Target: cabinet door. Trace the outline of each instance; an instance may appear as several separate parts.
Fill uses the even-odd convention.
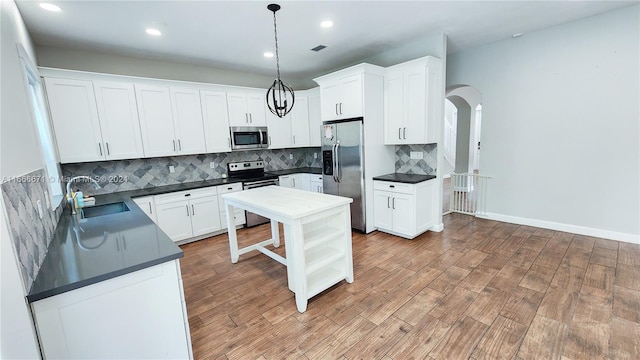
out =
[[[191,216],[191,211],[188,201],[179,201],[175,202],[162,204],[157,204],[156,208],[157,216],[157,224],[174,242],[186,239],[192,237]]]
[[[292,175],[293,183],[293,187],[297,189],[308,191],[310,191],[310,175],[308,174],[294,174],[296,175]]]
[[[51,78],[45,78],[46,90],[60,159],[61,163],[85,162],[103,160],[105,159],[99,120],[92,81]]]
[[[390,72],[385,75],[384,86],[384,112],[385,144],[389,145],[396,144],[404,144],[403,137],[404,99],[403,71]]]
[[[190,200],[191,221],[193,232],[193,236],[197,236],[217,231],[221,229],[218,205],[218,197],[214,195]]]
[[[160,256],[159,247],[157,237],[151,240],[149,234],[152,233],[155,235],[154,228],[158,231],[154,224],[150,224],[145,226],[139,227],[124,231],[119,234],[120,247],[119,248],[123,255],[123,260],[125,265],[139,264],[152,258]]]
[[[301,96],[296,98],[294,106],[290,114],[291,116],[291,128],[293,129],[292,144],[295,147],[306,147],[310,146],[310,135],[309,130],[310,126],[309,119],[309,115],[308,98],[304,96]]]
[[[266,112],[268,111],[266,103],[266,90],[263,91],[252,91],[247,94],[247,111],[249,115],[249,126],[267,126],[266,116]]]
[[[340,91],[339,89],[340,103],[339,107],[340,118],[349,118],[358,117],[363,115],[363,98],[362,75],[355,75],[353,76],[347,77],[340,80]]]
[[[319,94],[315,94],[313,95],[309,95],[308,100],[309,132],[310,146],[321,146],[322,117],[321,116],[321,102]]]
[[[289,114],[283,118],[280,118],[270,112],[269,112],[267,116],[267,121],[269,141],[269,148],[272,149],[286,148],[292,146],[291,114]]]
[[[415,220],[414,198],[413,195],[394,193],[391,203],[393,214],[393,230],[398,233],[411,237],[416,233]]]
[[[249,126],[249,121],[247,107],[247,101],[245,93],[236,93],[228,92],[227,95],[228,112],[229,116],[229,122],[231,126]]]
[[[177,146],[178,153],[182,155],[193,154],[201,154],[206,153],[206,149],[201,105],[199,91],[191,89],[171,88],[172,107],[174,115],[174,123]]]
[[[115,82],[97,81],[93,83],[95,92],[97,106],[104,143],[104,150],[107,160],[128,159],[142,158],[144,155],[140,126],[138,118],[137,108],[134,88],[133,84]]]
[[[203,118],[206,149],[206,153],[223,152],[231,151],[231,142],[230,135],[226,93],[219,91],[200,91],[201,102]]]
[[[145,214],[155,222],[157,221],[156,215],[155,204],[153,196],[147,196],[145,197],[141,197],[133,199],[133,200],[141,209]]]
[[[321,182],[315,181],[311,181],[310,184],[310,191],[319,193],[323,193],[323,183]]]
[[[391,201],[392,203],[393,193],[384,191],[374,191],[374,226],[381,229],[392,230],[393,228],[393,211]]]
[[[291,175],[288,175],[284,176],[279,176],[279,186],[287,187],[288,188],[292,188],[294,187],[293,180],[293,176]]]
[[[426,117],[426,87],[425,70],[424,66],[413,66],[405,70],[404,75],[404,123],[403,134],[404,142],[408,144],[421,144],[426,143],[426,128],[427,124]]]
[[[326,121],[333,120],[340,118],[339,116],[338,103],[340,102],[339,91],[339,85],[336,81],[336,83],[331,83],[321,86],[321,117],[322,121]]]
[[[169,87],[165,87],[142,85],[135,84],[138,111],[142,132],[144,151],[146,157],[173,155],[177,155],[177,145],[174,130],[174,125],[171,101],[171,97]]]

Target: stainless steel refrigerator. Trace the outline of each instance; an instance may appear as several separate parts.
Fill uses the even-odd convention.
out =
[[[354,118],[354,119],[327,121],[323,122],[322,141],[323,193],[337,195],[352,198],[351,209],[351,223],[353,228],[366,233],[365,198],[365,187],[363,163],[363,118]]]

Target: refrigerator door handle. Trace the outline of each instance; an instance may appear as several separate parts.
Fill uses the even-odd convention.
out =
[[[336,155],[335,154],[336,160],[336,168],[337,176],[336,174],[337,182],[340,183],[341,177],[341,172],[339,160],[339,152],[338,154],[340,144],[338,143],[336,143],[335,151]]]
[[[333,144],[332,147],[332,159],[333,175],[334,182],[338,183],[337,174],[336,153],[337,152],[336,150],[337,144]]]

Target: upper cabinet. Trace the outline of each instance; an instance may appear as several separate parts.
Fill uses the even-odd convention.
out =
[[[229,118],[229,122],[230,126],[267,126],[266,115],[266,90],[255,89],[249,89],[245,91],[233,91],[227,92],[227,98]]]
[[[224,152],[231,151],[231,141],[229,127],[229,122],[227,104],[227,94],[222,91],[210,91],[200,90],[200,96],[204,126],[204,130],[206,149],[207,153]]]
[[[308,100],[309,134],[309,146],[321,146],[321,132],[322,126],[320,93],[318,88],[315,88],[308,91]]]
[[[269,135],[269,148],[274,149],[285,148],[306,147],[311,146],[310,141],[310,120],[311,116],[308,101],[308,91],[297,91],[295,94],[295,102],[291,112],[284,117],[280,118],[273,114],[267,109],[267,123]],[[320,140],[319,129],[318,130],[318,145]],[[320,116],[318,107],[317,119]]]
[[[347,76],[334,78],[325,77],[324,81],[320,82],[321,100],[321,115],[323,121],[352,118],[363,116],[363,99],[362,78],[361,74]]]
[[[308,97],[302,94],[296,97],[295,104],[290,114],[291,116],[292,142],[292,147],[305,147],[309,146],[310,137],[309,128],[309,116]]]
[[[206,153],[203,124],[199,92],[195,90],[142,84],[135,84],[136,96],[144,147],[145,156],[166,156]]]
[[[392,66],[386,69],[384,84],[384,141],[386,145],[403,144],[424,144],[437,142],[437,131],[440,111],[444,104],[442,96],[442,84],[441,61],[434,57],[429,56]]]
[[[46,90],[61,163],[83,162],[143,157],[139,123],[137,118],[135,98],[133,87],[126,83],[83,80],[46,77],[45,82]]]

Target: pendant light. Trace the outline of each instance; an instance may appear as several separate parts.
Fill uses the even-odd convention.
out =
[[[294,105],[295,97],[293,89],[287,84],[281,80],[280,75],[279,62],[278,45],[276,19],[276,13],[281,7],[277,4],[271,4],[266,7],[267,9],[273,12],[274,26],[275,48],[277,71],[277,77],[267,92],[266,97],[267,105],[270,111],[275,115],[281,118],[285,117],[290,112]]]

